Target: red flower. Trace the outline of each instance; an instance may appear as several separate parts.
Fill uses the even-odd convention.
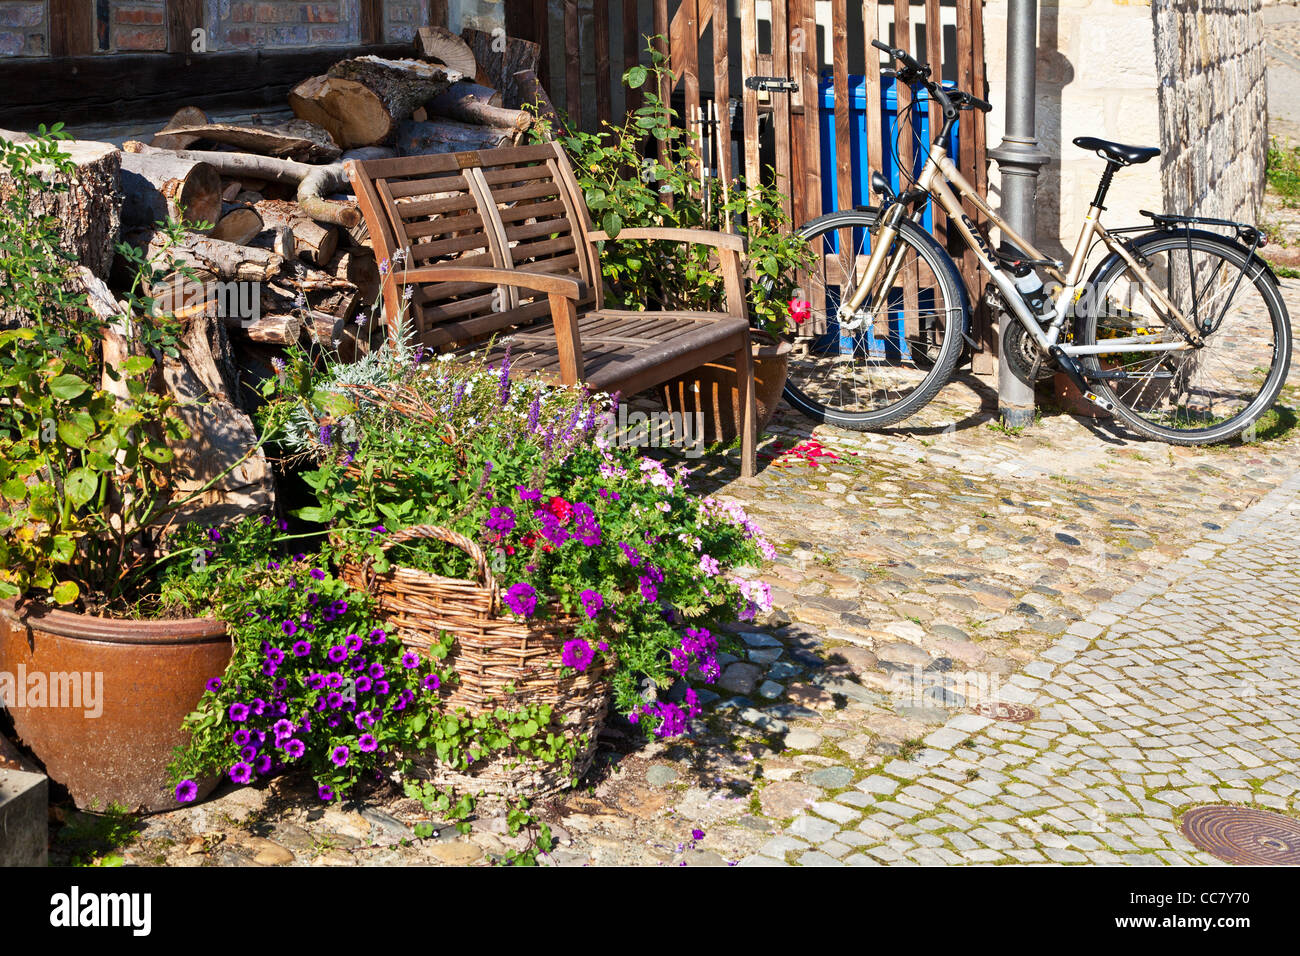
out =
[[[794,298],[788,304],[788,310],[791,317],[798,325],[810,318],[811,313],[811,302]]]
[[[553,516],[563,525],[568,523],[572,514],[572,505],[560,496],[552,496],[548,503],[548,509]]]
[[[531,548],[536,544],[537,538],[536,534],[529,532],[522,537],[521,544],[526,548]]]

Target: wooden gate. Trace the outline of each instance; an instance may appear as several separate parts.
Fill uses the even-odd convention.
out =
[[[735,152],[719,165],[750,180],[773,175],[784,187],[786,211],[797,226],[827,212],[854,206],[850,170],[854,121],[850,93],[862,90],[867,131],[882,130],[883,97],[892,84],[899,116],[912,114],[911,91],[879,76],[888,59],[870,45],[875,38],[904,48],[934,68],[934,76],[985,97],[982,4],[979,0],[762,0],[525,0],[507,4],[507,32],[542,43],[542,79],[556,104],[583,128],[592,129],[639,104],[621,88],[622,72],[645,59],[647,36],[660,37],[674,74],[673,88],[660,90],[687,124],[715,115],[733,123]],[[975,307],[975,372],[992,373],[996,363],[995,338],[979,304],[984,284],[972,252],[953,249]],[[984,114],[974,111],[962,114],[959,155],[954,157],[965,176],[983,191],[988,186]],[[876,171],[896,144],[868,135],[865,162]],[[898,155],[906,158],[927,145],[912,142],[911,123],[899,123]],[[822,169],[831,163],[840,171],[829,205],[823,201]],[[822,123],[834,128],[835,156],[823,158]],[[941,210],[932,216],[934,234],[946,245],[949,231]],[[833,95],[833,114],[823,118],[823,83]],[[938,108],[931,104],[931,129],[938,123]]]

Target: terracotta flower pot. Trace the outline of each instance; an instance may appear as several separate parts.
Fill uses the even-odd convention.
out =
[[[704,442],[730,442],[739,434],[740,404],[736,372],[733,361],[726,359],[710,363],[661,385],[663,399],[668,410],[686,415],[703,414]],[[776,339],[762,332],[752,332],[755,388],[757,411],[757,431],[760,436],[771,422],[784,390],[788,374],[790,344]]]
[[[66,787],[79,808],[101,810],[114,803],[132,810],[162,810],[177,805],[165,771],[174,749],[187,741],[180,722],[197,705],[208,679],[223,674],[234,649],[223,622],[211,619],[152,621],[108,619],[0,601],[0,698],[5,700],[17,738],[35,754],[52,780]],[[204,797],[216,784],[211,780],[199,792]]]

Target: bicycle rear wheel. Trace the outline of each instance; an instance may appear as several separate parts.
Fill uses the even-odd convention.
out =
[[[1186,445],[1217,443],[1242,433],[1273,404],[1284,383],[1291,359],[1292,339],[1289,316],[1275,283],[1261,263],[1240,246],[1211,232],[1156,232],[1134,242],[1135,254],[1153,281],[1203,334],[1205,346],[1182,351],[1150,352],[1126,351],[1119,345],[1114,352],[1080,358],[1083,368],[1123,376],[1099,381],[1094,388],[1115,404],[1115,415],[1140,435],[1175,444]],[[1132,268],[1117,255],[1100,264],[1088,287],[1088,303],[1078,315],[1078,344],[1091,345],[1133,335],[1160,336],[1150,341],[1184,341],[1174,319],[1149,296]]]
[[[839,315],[841,303],[850,302],[865,274],[871,239],[880,219],[877,209],[861,209],[822,216],[799,229],[817,257],[804,295],[811,305],[811,313],[791,337],[793,346],[784,398],[793,406],[815,420],[857,430],[886,427],[910,417],[931,400],[951,378],[961,355],[967,310],[961,280],[950,258],[938,243],[917,224],[905,220],[894,243],[895,269],[883,271],[860,313],[846,319]],[[868,314],[870,302],[885,303],[877,314]]]

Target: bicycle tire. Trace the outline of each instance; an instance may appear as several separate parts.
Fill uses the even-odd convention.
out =
[[[814,354],[814,346],[807,343],[808,357],[800,363],[800,352],[792,356],[784,397],[789,404],[811,419],[857,431],[888,427],[911,417],[932,400],[952,378],[964,348],[964,336],[970,312],[961,278],[949,255],[929,233],[910,220],[902,222],[897,239],[915,254],[917,284],[932,277],[934,284],[924,289],[936,299],[927,316],[918,308],[912,322],[903,317],[903,329],[915,327],[919,334],[909,339],[902,333],[894,344],[900,356],[895,366],[887,368],[878,356],[889,353],[889,346],[871,351],[880,344],[866,327],[854,333],[845,361],[844,337],[840,335],[839,353],[832,357]],[[833,212],[808,222],[796,232],[810,243],[818,260],[826,309],[815,328],[822,329],[833,323],[841,290],[825,281],[827,255],[840,259],[839,252],[828,252],[827,236],[870,234],[879,222],[879,209],[866,207],[850,211]],[[883,382],[887,374],[908,379],[907,390],[899,389],[897,400],[884,402],[873,408],[857,408],[827,400],[846,396],[843,389],[824,384],[832,371],[847,369],[857,385],[859,352],[868,388],[876,392],[874,368]],[[816,291],[804,292],[816,309]],[[905,301],[901,308],[889,310],[903,315],[908,309]],[[905,255],[903,270],[914,269]],[[818,284],[818,272],[814,270],[813,285]],[[886,400],[890,391],[887,383],[884,389]],[[904,345],[908,359],[902,359]]]
[[[1098,379],[1093,388],[1114,405],[1114,414],[1133,431],[1145,437],[1179,445],[1202,445],[1225,441],[1245,431],[1276,402],[1289,369],[1293,341],[1288,312],[1270,271],[1250,250],[1218,234],[1197,230],[1188,232],[1160,230],[1134,239],[1132,248],[1154,280],[1165,279],[1165,292],[1187,312],[1191,301],[1194,322],[1218,313],[1218,321],[1200,349],[1181,352],[1119,354],[1112,366],[1146,377],[1124,386]],[[1076,310],[1076,331],[1080,345],[1098,344],[1099,328],[1127,329],[1140,320],[1147,331],[1161,327],[1172,342],[1183,337],[1148,306],[1140,315],[1118,302],[1133,293],[1122,285],[1132,268],[1114,253],[1097,267],[1087,286],[1091,302],[1081,313]],[[1209,281],[1199,291],[1193,281],[1174,286],[1175,275],[1209,277]],[[1084,369],[1096,371],[1102,368],[1102,356],[1080,356]],[[1252,360],[1269,362],[1263,377]],[[1162,381],[1152,377],[1156,372],[1172,376]],[[1185,255],[1188,264],[1184,273],[1178,265]],[[1250,299],[1248,289],[1258,294],[1257,302]],[[1227,343],[1222,355],[1214,350]],[[1169,252],[1168,263],[1159,257]],[[1223,383],[1231,375],[1233,386]]]

